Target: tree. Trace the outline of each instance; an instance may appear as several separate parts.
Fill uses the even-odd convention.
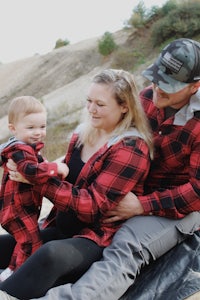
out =
[[[112,53],[117,47],[116,43],[115,42],[111,33],[109,32],[105,32],[101,39],[99,40],[98,45],[99,53],[103,55],[104,56],[106,56]]]

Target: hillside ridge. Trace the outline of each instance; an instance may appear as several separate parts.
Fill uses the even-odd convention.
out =
[[[86,90],[91,79],[96,73],[103,69],[111,67],[112,63],[112,56],[105,58],[98,52],[98,43],[99,37],[84,40],[75,44],[65,46],[54,50],[46,54],[42,55],[37,54],[31,57],[0,65],[0,103],[1,107],[0,114],[0,142],[4,141],[10,135],[7,126],[7,112],[8,106],[12,98],[23,95],[32,95],[42,100],[47,108],[48,112],[48,121],[51,127],[60,120],[73,124],[77,123],[80,118],[84,102]],[[134,30],[119,30],[113,34],[116,44],[120,46],[125,46],[131,38],[133,40]],[[137,80],[142,86],[144,80],[138,73],[139,79]]]

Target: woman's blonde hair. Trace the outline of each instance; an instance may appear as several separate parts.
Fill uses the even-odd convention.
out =
[[[11,102],[8,109],[8,122],[14,124],[20,120],[20,118],[28,115],[32,113],[35,113],[46,112],[46,108],[45,107],[39,100],[34,97],[30,96],[20,96],[15,98],[11,101]]]
[[[123,116],[118,125],[112,133],[110,137],[114,136],[119,135],[126,131],[132,127],[136,128],[142,136],[149,148],[151,157],[153,156],[153,151],[152,136],[149,124],[145,113],[142,106],[138,93],[133,74],[129,72],[122,70],[111,69],[107,69],[94,76],[92,83],[105,84],[112,87],[114,96],[118,104],[127,107],[127,112]],[[94,129],[88,121],[87,123],[88,118],[86,117],[85,125],[81,131],[79,139],[79,143],[83,144],[86,143],[93,144],[97,135],[98,129]]]

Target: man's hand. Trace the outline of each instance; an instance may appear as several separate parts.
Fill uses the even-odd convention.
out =
[[[125,220],[137,215],[142,215],[144,211],[142,206],[136,195],[130,192],[119,202],[119,204],[112,210],[108,211],[105,215],[104,223],[109,223],[117,221]]]

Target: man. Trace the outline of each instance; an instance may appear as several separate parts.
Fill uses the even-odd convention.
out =
[[[200,43],[187,39],[178,39],[166,46],[154,64],[144,71],[143,75],[152,82],[152,86],[145,89],[140,94],[145,110],[149,118],[154,136],[155,155],[147,182],[145,195],[137,197],[130,192],[114,211],[110,211],[105,222],[111,222],[123,219],[128,219],[114,237],[112,244],[104,250],[103,259],[93,264],[89,271],[74,284],[68,284],[51,289],[41,300],[73,300],[88,300],[92,299],[99,300],[118,300],[135,281],[142,268],[150,262],[160,257],[169,250],[181,242],[200,228],[200,106]]]

